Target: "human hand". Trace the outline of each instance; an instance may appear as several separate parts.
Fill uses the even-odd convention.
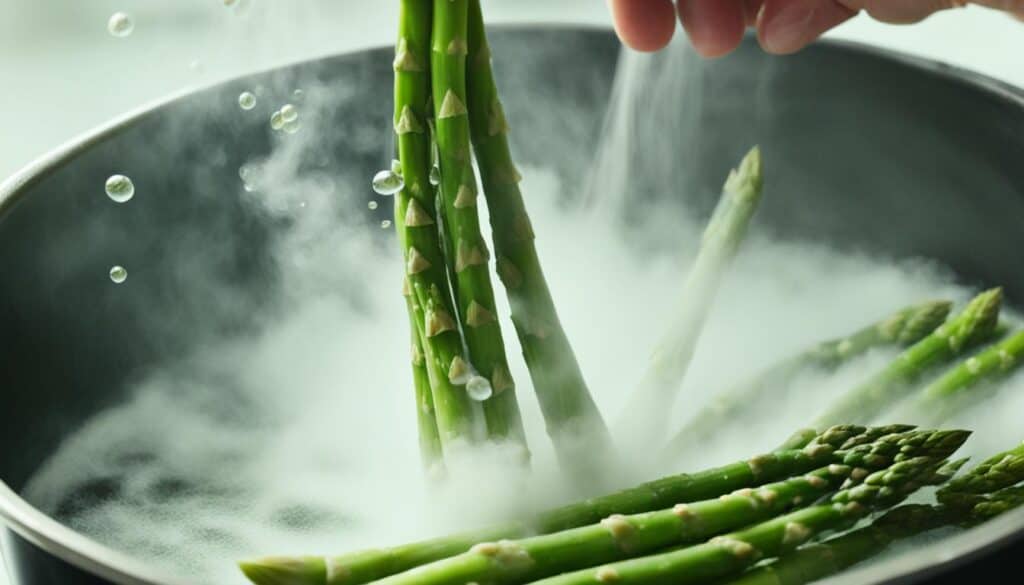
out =
[[[762,48],[770,52],[782,54],[798,51],[830,29],[839,25],[863,10],[872,17],[883,22],[904,24],[918,22],[938,11],[975,4],[1005,11],[1024,20],[1024,0],[705,0],[678,0],[675,8],[670,0],[609,0],[617,32],[626,45],[641,51],[656,51],[667,45],[674,33],[676,12],[696,50],[706,57],[722,56],[738,46],[747,27],[755,27]]]

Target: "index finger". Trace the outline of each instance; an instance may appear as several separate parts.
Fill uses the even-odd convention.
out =
[[[609,0],[616,31],[623,42],[632,48],[641,51],[656,51],[666,46],[672,38],[676,26],[675,11],[671,0]]]

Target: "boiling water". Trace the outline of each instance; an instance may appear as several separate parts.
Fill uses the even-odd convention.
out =
[[[517,450],[493,444],[451,460],[451,480],[442,486],[426,486],[418,457],[414,403],[408,362],[408,325],[400,292],[402,264],[396,247],[374,247],[369,229],[340,231],[318,207],[335,199],[338,177],[305,182],[301,200],[291,200],[279,186],[300,184],[294,160],[298,146],[316,139],[313,131],[285,139],[272,158],[241,170],[240,197],[275,214],[294,214],[295,220],[277,255],[280,270],[290,280],[283,314],[264,324],[259,333],[197,348],[193,356],[150,373],[124,404],[95,417],[75,433],[39,471],[24,492],[31,503],[99,541],[201,583],[244,583],[233,564],[237,559],[270,554],[326,554],[402,541],[512,517],[570,500],[587,492],[559,476],[524,365],[517,357],[511,364],[534,457],[531,474],[516,470]],[[624,194],[580,209],[562,206],[560,194],[580,185],[562,184],[555,169],[523,167],[524,184],[550,285],[586,376],[607,419],[614,419],[643,370],[696,251],[703,221],[670,204],[637,206],[625,197],[631,161],[615,154],[636,149],[615,130],[637,137],[624,79],[636,80],[644,70],[627,64],[603,150],[606,193]],[[897,261],[838,252],[824,244],[780,240],[757,229],[756,225],[717,298],[681,394],[675,421],[688,420],[715,392],[820,340],[840,336],[912,303],[937,297],[963,302],[974,292],[955,284],[952,274],[925,260]],[[752,418],[681,462],[659,467],[624,467],[607,455],[612,484],[624,486],[658,475],[746,456],[776,444],[836,396],[894,357],[891,350],[874,351],[831,374],[807,373],[782,395],[775,411]],[[1022,438],[1007,434],[1024,403],[1024,378],[1016,376],[993,401],[955,421],[980,430],[964,452],[985,454],[1005,448]],[[520,355],[505,304],[499,305],[511,357]],[[339,299],[335,291],[350,285],[370,293],[355,303]],[[686,130],[682,114],[665,114],[671,128]],[[283,107],[274,116],[282,130],[294,112]],[[623,208],[637,219],[627,231],[620,221]],[[357,188],[372,197],[369,178]],[[763,205],[773,204],[769,187]],[[351,214],[366,213],[362,202]]]

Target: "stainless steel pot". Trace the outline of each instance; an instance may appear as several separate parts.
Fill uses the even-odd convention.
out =
[[[267,256],[275,237],[275,223],[239,203],[237,169],[248,157],[271,149],[265,118],[247,125],[227,123],[240,92],[261,85],[273,96],[311,78],[349,88],[318,127],[333,136],[323,159],[313,163],[362,183],[390,157],[385,144],[350,137],[385,134],[389,127],[390,49],[379,49],[305,62],[217,85],[147,107],[62,147],[4,183],[0,191],[0,388],[5,407],[0,413],[0,512],[3,551],[15,585],[102,583],[157,585],[173,582],[145,566],[70,531],[26,504],[17,494],[42,461],[90,416],[123,400],[129,384],[151,366],[170,360],[206,339],[247,327],[247,316],[226,305],[211,306],[179,270],[193,253],[216,250],[221,282],[249,307],[257,307],[282,289]],[[773,168],[773,203],[758,219],[788,234],[894,256],[937,257],[969,282],[1003,284],[1011,301],[1024,299],[1024,275],[1018,255],[1024,204],[1024,92],[962,70],[854,45],[823,43],[795,57],[775,60],[748,44],[731,57],[701,65],[701,110],[694,132],[693,169],[677,192],[697,194],[692,204],[709,208],[719,181],[737,153],[753,142],[761,142]],[[524,28],[499,30],[494,39],[500,74],[536,82],[503,88],[521,159],[553,163],[570,177],[583,174],[599,134],[619,47],[608,31],[572,28]],[[971,560],[994,564],[1024,550],[1019,543],[995,557],[990,553],[1024,536],[1023,509],[971,531],[837,579],[850,583],[909,582],[946,573]],[[115,209],[98,190],[108,175],[127,168],[145,197]],[[543,129],[530,113],[536,107],[585,113],[594,123]],[[112,257],[132,268],[131,289],[111,286],[106,276]]]

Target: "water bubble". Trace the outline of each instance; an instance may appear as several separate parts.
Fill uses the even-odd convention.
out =
[[[116,284],[120,284],[124,282],[127,278],[127,271],[124,267],[119,265],[116,265],[111,268],[109,272],[109,276],[112,282]]]
[[[472,400],[480,402],[489,399],[493,394],[493,390],[489,381],[484,377],[476,375],[470,378],[466,385],[466,390],[468,395]]]
[[[135,193],[134,185],[129,177],[120,174],[116,174],[109,177],[105,184],[105,189],[106,193],[110,199],[118,203],[124,203],[132,199]]]
[[[291,104],[285,104],[280,110],[282,117],[285,122],[291,122],[297,120],[298,116],[298,112],[296,108]]]
[[[369,201],[368,203],[368,207],[370,210],[374,210],[378,209],[378,202],[374,201]]]
[[[289,134],[293,134],[297,132],[301,127],[301,123],[297,120],[293,120],[289,121],[286,121],[283,126],[284,131]]]
[[[431,168],[429,175],[429,181],[432,186],[438,186],[441,181],[441,175],[440,168],[436,165]]]
[[[238,100],[239,106],[244,110],[252,110],[256,105],[256,96],[251,92],[247,91],[240,94]]]
[[[399,191],[404,187],[404,181],[401,175],[396,174],[390,170],[382,170],[373,177],[372,183],[372,187],[375,192],[380,195],[389,196],[393,195]]]
[[[109,32],[113,37],[123,38],[128,36],[134,31],[134,23],[131,17],[127,14],[123,12],[116,12],[109,18],[107,26]]]
[[[401,163],[398,159],[393,159],[391,165],[391,172],[397,175],[402,175],[402,168]]]
[[[387,229],[391,227],[392,223],[390,220],[382,220],[380,224],[381,229]]]
[[[275,111],[272,115],[270,121],[271,128],[276,131],[281,130],[284,126],[285,122],[282,115],[281,111]]]
[[[303,90],[301,89],[296,89],[293,93],[293,99],[296,101],[301,101],[305,98],[305,94]]]

